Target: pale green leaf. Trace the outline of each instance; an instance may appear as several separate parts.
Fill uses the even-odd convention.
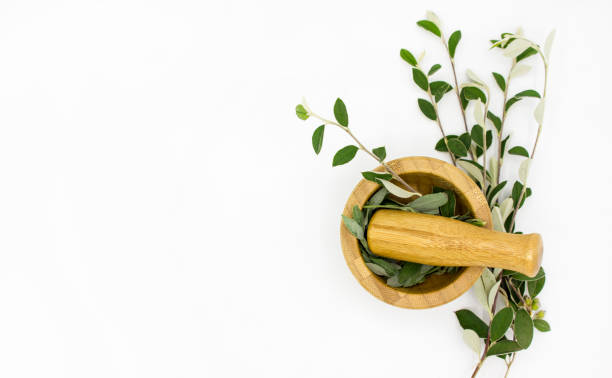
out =
[[[485,125],[484,112],[483,105],[479,98],[478,101],[475,102],[474,107],[474,116],[477,123],[483,126]]]
[[[512,211],[513,209],[513,200],[510,196],[501,203],[500,208],[501,218],[504,223]]]
[[[472,70],[468,69],[466,70],[466,74],[469,80],[480,85],[485,86],[484,82],[472,71]]]
[[[510,75],[513,78],[522,76],[526,74],[531,70],[531,66],[524,64],[517,64],[511,72]]]
[[[441,29],[442,25],[441,21],[437,15],[432,11],[428,11],[430,10],[426,11],[426,19],[432,22],[440,29]]]
[[[550,59],[550,54],[555,36],[556,32],[554,28],[549,34],[546,39],[544,46],[544,54],[547,60]]]
[[[476,332],[470,329],[464,329],[463,332],[463,339],[466,344],[467,345],[478,355],[480,355],[482,350],[482,343],[479,337],[476,333]]]
[[[478,301],[483,307],[483,308],[488,309],[488,304],[487,291],[485,287],[482,277],[482,276],[478,279],[477,279],[473,286],[474,292]]]
[[[462,160],[458,160],[456,165],[458,165],[466,171],[470,177],[479,183],[480,183],[481,187],[483,186],[483,175],[481,170],[479,169],[474,165],[466,161]]]
[[[543,119],[545,108],[545,98],[543,98],[538,104],[534,112],[534,117],[537,123],[540,125],[543,123]]]
[[[484,288],[487,294],[491,291],[492,288],[496,283],[497,282],[495,277],[489,268],[484,268],[482,274],[481,273],[481,278],[484,284]]]
[[[502,219],[501,211],[499,207],[495,206],[492,210],[493,230],[501,232],[505,232],[504,222]]]
[[[419,194],[412,192],[408,191],[404,189],[389,181],[381,179],[380,181],[385,188],[392,194],[398,197],[403,198],[409,198],[413,196],[417,196]]]
[[[526,184],[529,173],[530,166],[532,161],[532,159],[526,159],[520,164],[519,171],[519,177],[520,181],[524,184]]]
[[[503,54],[507,57],[514,59],[515,58],[528,48],[531,47],[531,43],[529,41],[522,39],[516,39],[510,43],[504,50]]]
[[[489,309],[493,310],[492,309],[499,287],[501,284],[501,280],[499,281],[497,281],[490,290],[488,294],[488,301]]]

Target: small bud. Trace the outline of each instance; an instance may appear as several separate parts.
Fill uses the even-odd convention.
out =
[[[306,120],[309,118],[310,114],[302,104],[300,104],[296,106],[296,116],[302,120]]]
[[[532,310],[537,311],[540,307],[540,302],[538,298],[537,298],[533,300],[533,302],[532,307],[531,305]]]
[[[531,298],[527,298],[526,297],[525,302],[527,306],[531,306],[532,304],[532,300]]]
[[[537,312],[535,316],[537,320],[538,319],[543,319],[545,317],[546,311],[541,311]]]

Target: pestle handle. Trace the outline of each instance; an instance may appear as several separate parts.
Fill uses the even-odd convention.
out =
[[[479,227],[460,221],[440,216],[415,213],[398,210],[383,209],[376,212],[370,221],[367,232],[367,242],[372,252],[380,256],[430,265],[451,266],[481,266],[502,268],[516,271],[531,277],[536,275],[540,267],[543,251],[542,237],[538,234],[512,234],[494,231]]]

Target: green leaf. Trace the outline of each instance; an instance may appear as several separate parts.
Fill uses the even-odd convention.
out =
[[[417,22],[417,25],[429,31],[435,35],[439,37],[441,37],[441,33],[437,25],[434,23],[428,20],[421,20]]]
[[[422,278],[420,273],[422,265],[417,263],[405,262],[401,270],[399,271],[398,278],[399,283],[403,286],[405,284],[409,281],[412,285],[417,282]]]
[[[511,353],[519,351],[523,349],[517,342],[508,340],[500,340],[491,346],[488,351],[487,356],[499,355]]]
[[[389,277],[390,277],[394,275],[398,272],[397,264],[393,264],[383,259],[377,258],[371,258],[372,262],[382,267],[386,272]]]
[[[493,75],[496,82],[501,90],[504,91],[506,90],[506,83],[504,78],[501,74],[494,72],[491,74]]]
[[[491,148],[492,146],[492,131],[490,130],[488,130],[486,134],[487,148],[487,150]],[[477,157],[480,157],[483,153],[483,149],[479,146],[477,146],[476,149],[476,153]]]
[[[427,76],[419,69],[417,68],[413,68],[412,71],[413,75],[413,79],[414,81],[422,90],[427,91],[429,87]]]
[[[513,186],[512,193],[512,197],[515,204],[518,203],[519,197],[522,190],[523,186],[519,181],[516,181]],[[522,207],[527,197],[528,198],[532,193],[531,188],[527,188],[524,196],[523,199],[520,204],[519,208]]]
[[[324,135],[325,125],[321,125],[316,129],[315,130],[312,136],[312,145],[315,152],[317,155],[321,151],[323,140]]]
[[[366,266],[375,274],[379,276],[386,276],[388,277],[389,275],[385,269],[379,265],[371,262],[370,263],[366,263]]]
[[[445,143],[444,138],[440,138],[440,139],[436,144],[435,149],[438,151],[443,152],[447,152],[448,150]],[[449,140],[453,138],[459,138],[455,135],[447,135],[447,140]]]
[[[336,166],[345,164],[349,162],[354,158],[356,154],[359,149],[357,146],[352,145],[348,145],[339,150],[334,156],[332,166]]]
[[[480,338],[486,338],[488,334],[488,328],[487,324],[483,321],[471,311],[466,309],[462,309],[455,312],[455,314],[460,324],[463,329],[470,329],[476,332]]]
[[[343,222],[348,231],[355,237],[358,239],[363,239],[364,237],[364,232],[363,228],[358,222],[351,218],[342,215]]]
[[[521,100],[521,98],[519,97],[512,97],[506,101],[505,109],[507,112],[509,108],[515,103]]]
[[[529,155],[529,154],[525,147],[519,146],[515,146],[508,150],[508,152],[509,154],[527,157],[528,159]]]
[[[448,44],[449,52],[451,58],[454,58],[457,45],[461,39],[461,31],[457,30],[458,31],[453,32],[449,38]]]
[[[432,104],[428,101],[424,99],[420,98],[418,100],[418,104],[420,109],[426,117],[430,119],[436,121],[437,117],[435,110]]]
[[[467,150],[469,150],[472,141],[471,138],[470,134],[466,132],[467,133],[464,133],[459,136],[459,140],[463,143]]]
[[[545,276],[535,281],[528,281],[527,285],[528,287],[528,291],[531,298],[536,298],[543,288],[545,283]]]
[[[541,98],[540,94],[537,91],[533,90],[524,90],[526,91],[522,91],[514,95],[514,97],[530,97]]]
[[[418,212],[427,212],[432,210],[436,210],[440,207],[447,203],[448,197],[446,193],[440,192],[441,193],[436,193],[424,195],[416,199],[408,204],[411,208]]]
[[[533,327],[534,327],[532,319],[525,309],[519,309],[516,314],[514,324],[514,332],[516,340],[523,348],[523,349],[527,349],[531,343],[533,336]]]
[[[471,138],[479,147],[483,147],[483,128],[479,125],[475,125],[472,127],[471,134]],[[492,141],[492,134],[491,132],[489,137],[489,135],[490,129],[487,133],[487,149],[491,147]]]
[[[366,205],[374,206],[379,205],[383,202],[386,197],[388,193],[388,191],[384,188],[380,188],[377,192],[373,194],[367,202]]]
[[[440,101],[445,94],[451,91],[453,87],[448,83],[443,81],[435,81],[429,84],[431,92],[435,99],[436,103]]]
[[[508,307],[505,307],[496,314],[495,315],[491,323],[491,341],[496,341],[502,337],[506,332],[510,326],[512,322],[514,315],[512,308]]]
[[[348,123],[349,121],[346,107],[343,101],[339,98],[338,97],[334,105],[334,115],[336,119],[339,124],[345,127],[348,127]]]
[[[534,322],[534,326],[538,331],[543,332],[548,332],[551,330],[550,326],[548,322],[542,319],[536,319],[532,322]]]
[[[499,133],[501,129],[501,119],[495,115],[495,114],[490,111],[488,111],[487,114],[487,118],[493,123],[495,127],[498,132]]]
[[[516,61],[517,63],[524,59],[533,55],[537,54],[537,50],[531,47],[529,47],[516,57]]]
[[[488,195],[490,205],[494,203],[497,196],[507,183],[507,181],[504,181],[500,183],[491,190]]]
[[[405,60],[406,62],[415,67],[417,66],[417,61],[416,59],[411,52],[405,49],[401,49],[400,52],[400,54],[401,58]]]
[[[441,65],[439,64],[434,64],[430,69],[427,75],[427,76],[431,76],[432,75],[436,72],[441,68]]]
[[[372,150],[373,154],[377,156],[381,162],[386,158],[386,150],[384,146],[382,146]]]
[[[451,217],[454,216],[456,203],[455,193],[451,190],[444,190],[443,188],[435,187],[434,186],[433,191],[435,193],[443,192],[447,194],[448,199],[446,203],[440,207],[440,215],[447,217]]]
[[[507,141],[509,140],[510,136],[509,134],[507,137],[502,140],[501,146],[502,146],[501,155],[502,159],[504,157]]]
[[[363,214],[361,210],[358,205],[354,205],[353,210],[352,208],[353,216],[353,220],[363,227],[364,226],[364,222]]]
[[[366,180],[371,181],[376,183],[380,183],[380,179],[386,180],[390,180],[392,179],[392,175],[388,173],[384,172],[364,171],[366,172],[361,172],[362,175]]]
[[[484,92],[480,89],[476,87],[471,86],[467,86],[462,89],[462,92],[467,100],[473,100],[480,99],[484,105],[485,102],[486,104],[486,96]]]
[[[520,281],[536,281],[541,279],[546,276],[545,275],[545,271],[544,270],[541,266],[538,272],[535,276],[531,277],[524,275],[524,274],[512,271],[508,271],[507,275],[511,276],[513,280],[514,279]],[[506,270],[505,273],[506,275]]]
[[[296,107],[296,114],[299,119],[303,120],[307,120],[309,117],[309,115],[307,111],[303,105],[302,104],[298,104]]]
[[[449,140],[448,141],[448,145],[452,153],[456,155],[456,156],[465,157],[467,156],[467,150],[465,146],[462,141],[461,142],[458,138],[454,138]]]

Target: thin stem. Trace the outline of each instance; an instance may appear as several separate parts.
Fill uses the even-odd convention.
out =
[[[514,225],[517,213],[519,209],[525,195],[527,188],[527,178],[524,183],[520,194],[512,215],[511,222],[508,231],[512,232]],[[544,84],[541,101],[545,101],[546,97],[547,90],[548,74],[548,65],[547,61],[545,57],[538,47],[537,50],[541,57],[544,67]],[[539,123],[536,138],[534,142],[530,159],[534,160],[534,157],[539,139],[542,129],[542,123]]]
[[[466,133],[467,133],[469,136],[470,132],[468,128],[466,114],[462,104],[461,99],[455,66],[454,59],[451,55],[448,45],[445,39],[441,38],[442,41],[447,51],[451,65],[452,72],[455,85],[455,93],[457,97],[458,103],[460,107],[462,117]],[[468,150],[473,161],[477,160],[476,159],[472,146]]]
[[[504,378],[507,378],[509,373],[510,368],[512,365],[515,359],[516,355],[516,353],[513,353],[511,358],[509,362],[508,364],[507,362],[507,368],[506,372],[504,376]]]
[[[441,123],[440,116],[438,110],[437,104],[431,92],[431,90],[428,85],[428,87],[427,92],[431,103],[433,105],[436,116],[436,121],[442,135],[448,152],[451,158],[453,165],[457,166],[456,161],[454,155],[451,150],[449,146],[447,137],[443,129],[443,127]]]
[[[485,105],[484,112],[484,116],[482,128],[483,128],[483,186],[482,190],[486,195],[487,179],[486,173],[487,161],[487,156],[486,152],[487,152],[486,129],[486,123],[489,101],[490,94],[487,90],[487,101]]]
[[[511,67],[509,71],[506,79],[506,83],[504,91],[503,103],[502,112],[502,118],[499,132],[498,133],[498,160],[497,179],[497,183],[500,183],[500,178],[502,162],[502,157],[501,153],[502,151],[502,147],[503,127],[504,127],[507,114],[506,106],[508,97],[508,93],[511,79],[511,73],[516,65],[516,59],[513,59]]]
[[[476,376],[480,369],[483,363],[486,358],[486,352],[487,351],[483,352],[483,355],[475,369],[471,377],[472,378],[476,377]]]
[[[512,284],[511,280],[507,277],[505,277],[508,285],[517,295],[520,299],[524,307],[525,305],[526,309],[528,307],[523,297],[523,296],[516,287]]]
[[[343,126],[338,123],[324,118],[313,112],[305,105],[310,116],[318,119],[326,124],[333,125],[338,127],[347,133],[355,142],[358,145],[359,149],[365,152],[383,166],[388,173],[392,175],[394,179],[401,183],[404,187],[410,191],[421,195],[418,191],[411,186],[397,174],[394,170],[389,167],[387,163],[380,159],[364,146],[355,136],[348,127]]]

